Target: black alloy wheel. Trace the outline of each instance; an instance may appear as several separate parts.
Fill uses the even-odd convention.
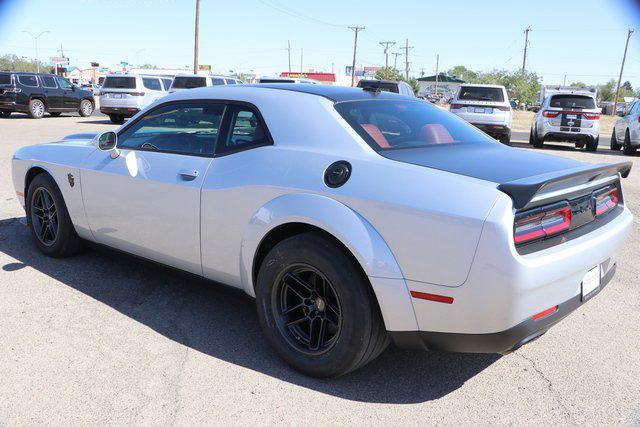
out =
[[[332,285],[326,277],[314,267],[307,265],[295,265],[290,267],[282,273],[274,289],[272,301],[279,331],[292,347],[303,353],[312,355],[321,354],[331,349],[340,334],[342,318],[340,301]]]
[[[58,220],[57,209],[53,197],[44,187],[40,187],[35,192],[32,198],[30,209],[31,219],[34,229],[35,235],[42,244],[48,247],[52,246],[56,241],[58,234]]]

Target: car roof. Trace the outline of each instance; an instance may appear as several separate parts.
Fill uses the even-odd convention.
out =
[[[390,83],[397,84],[401,82],[399,81],[387,80],[383,79],[362,79],[358,82],[373,83]]]
[[[392,99],[398,100],[402,99],[407,100],[414,100],[417,99],[398,94],[389,92],[374,92],[365,90],[361,88],[336,86],[317,84],[309,84],[271,83],[263,83],[261,84],[245,84],[235,87],[239,89],[279,90],[310,94],[320,96],[328,99],[334,102],[357,101],[357,100]],[[210,90],[217,90],[214,88],[206,88]]]
[[[465,83],[460,85],[462,87],[481,87],[500,88],[504,89],[506,88],[502,85],[488,84],[477,84]]]

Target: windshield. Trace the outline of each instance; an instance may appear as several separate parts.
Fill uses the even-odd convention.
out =
[[[206,86],[206,77],[175,77],[173,81],[172,88],[177,89],[188,89],[202,87]]]
[[[136,81],[135,77],[117,77],[107,76],[104,82],[103,88],[132,89],[136,89]]]
[[[488,101],[495,102],[504,102],[503,90],[501,88],[487,87],[481,87],[465,86],[460,88],[460,93],[458,97],[459,100]]]
[[[570,108],[591,109],[596,108],[594,98],[589,96],[573,95],[554,95],[550,101],[550,107],[559,108]]]
[[[366,101],[353,101],[338,103],[335,107],[338,112],[369,145],[377,151],[382,151],[395,149],[424,147],[447,144],[461,144],[494,143],[495,141],[471,125],[456,116],[429,103],[421,101],[370,100]]]

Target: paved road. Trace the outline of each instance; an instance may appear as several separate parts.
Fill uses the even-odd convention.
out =
[[[412,352],[389,348],[378,360],[360,371],[333,381],[319,381],[296,374],[278,360],[262,338],[251,301],[238,293],[122,255],[92,250],[71,259],[55,260],[39,255],[18,218],[23,217],[11,185],[9,168],[12,151],[21,146],[54,139],[70,133],[116,128],[102,117],[66,117],[31,120],[17,117],[0,122],[0,253],[0,424],[181,424],[265,424],[282,423],[300,425],[345,423],[392,424],[640,424],[640,269],[638,221],[621,255],[617,277],[600,295],[535,342],[508,356]],[[625,181],[625,199],[635,213],[640,213],[640,157],[630,159],[604,149],[596,154],[553,146],[545,151],[594,163],[632,160],[635,164],[631,177]],[[519,133],[515,139],[526,141]]]

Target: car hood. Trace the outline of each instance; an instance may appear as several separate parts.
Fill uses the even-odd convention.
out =
[[[427,147],[389,150],[378,152],[383,156],[389,159],[445,171],[497,183],[503,183],[533,176],[565,170],[587,165],[585,163],[561,157],[506,146],[497,143],[460,144],[450,144],[434,145]]]

